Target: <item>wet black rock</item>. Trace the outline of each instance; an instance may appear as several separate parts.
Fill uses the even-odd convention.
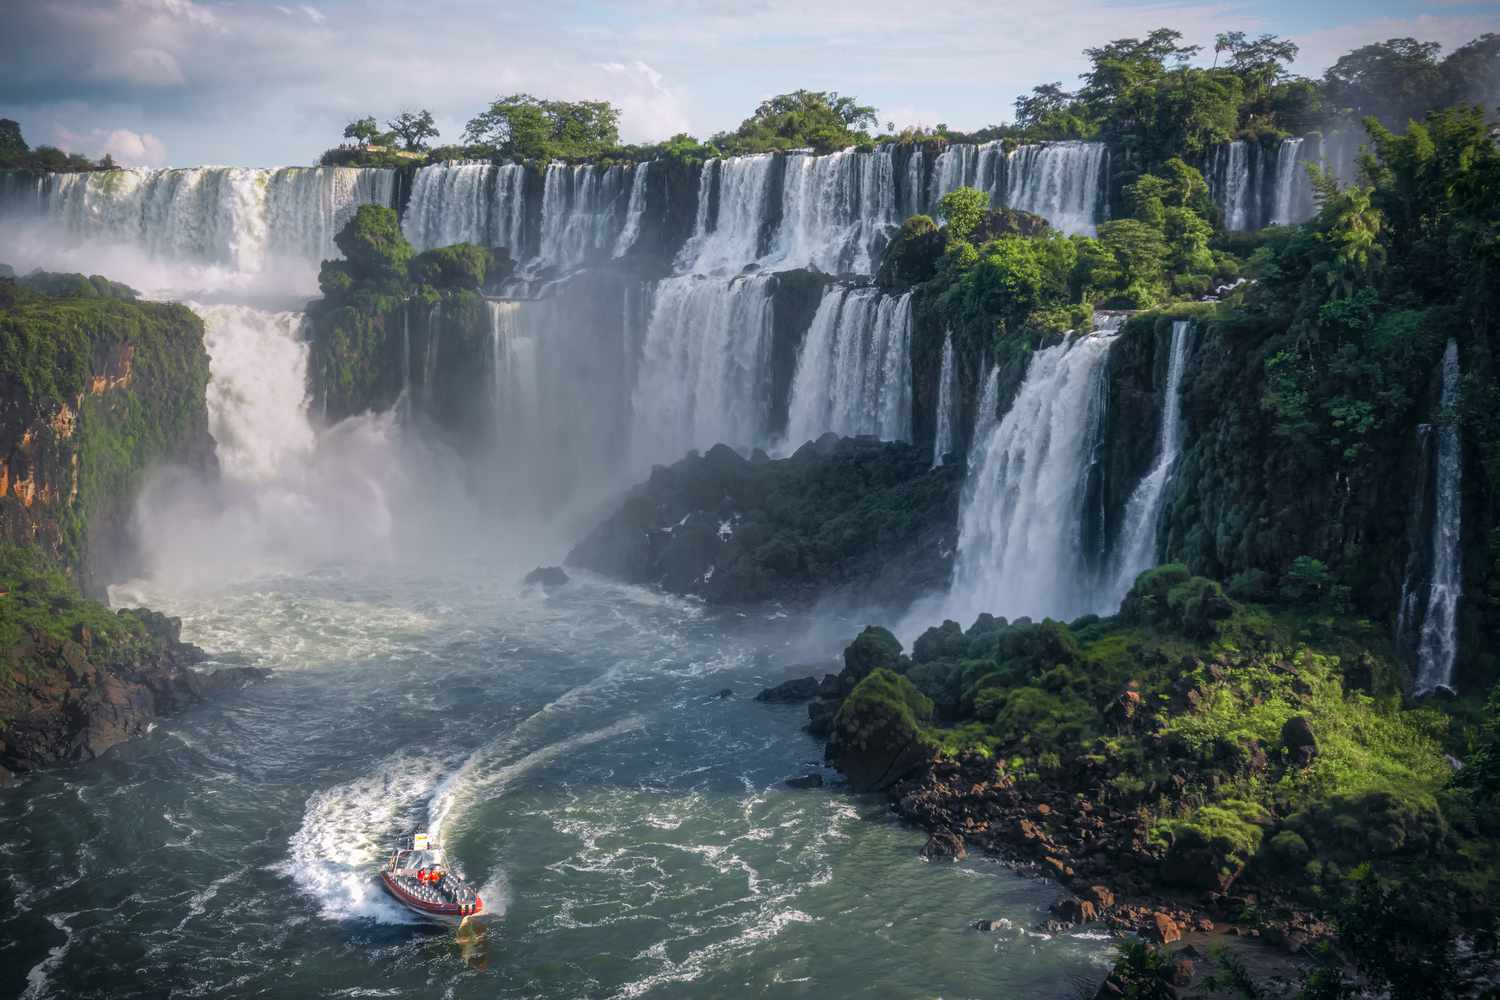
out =
[[[564,570],[558,566],[536,567],[524,577],[523,582],[526,586],[538,585],[550,589],[567,584],[571,579]]]
[[[778,685],[764,689],[756,696],[756,701],[775,703],[798,703],[812,700],[820,695],[820,685],[816,678],[810,676],[786,681]]]

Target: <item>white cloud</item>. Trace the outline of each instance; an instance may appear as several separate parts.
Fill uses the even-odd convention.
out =
[[[300,8],[315,24],[323,24],[326,20],[326,16],[320,11],[310,6],[305,5]]]
[[[162,167],[167,161],[165,145],[159,138],[148,132],[139,133],[126,129],[94,129],[84,134],[75,133],[60,127],[56,132],[58,146],[66,151],[98,157],[108,154],[121,166]]]
[[[638,60],[628,63],[615,62],[598,64],[596,68],[604,72],[606,79],[602,91],[621,111],[621,137],[628,142],[655,141],[690,129],[690,119],[678,96],[664,84],[664,76],[647,63]]]

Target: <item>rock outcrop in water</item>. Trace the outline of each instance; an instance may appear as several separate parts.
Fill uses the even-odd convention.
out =
[[[194,668],[207,657],[201,649],[180,639],[181,621],[142,608],[112,612],[98,603],[80,596],[63,574],[47,567],[37,551],[0,544],[0,706],[0,784],[12,774],[92,760],[123,741],[146,732],[157,719],[270,674],[268,670],[237,666],[204,673]]]
[[[202,321],[180,304],[137,301],[129,288],[96,276],[36,274],[0,283],[0,407],[0,540],[37,546],[53,560],[70,568],[90,594],[132,569],[136,561],[129,530],[136,494],[147,470],[156,463],[169,463],[203,475],[218,471],[205,400],[209,369]]]
[[[905,604],[922,593],[945,586],[951,571],[962,465],[930,469],[930,457],[911,445],[825,436],[782,460],[749,460],[723,445],[655,471],[621,506],[571,551],[566,563],[638,583],[658,584],[669,592],[697,596],[716,604],[767,600],[806,601],[840,591],[885,605]]]

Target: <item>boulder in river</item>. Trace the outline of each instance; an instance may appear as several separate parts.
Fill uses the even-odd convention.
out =
[[[808,677],[791,679],[775,686],[763,689],[756,697],[757,701],[776,703],[796,703],[809,701],[819,696],[820,686],[816,678]]]
[[[539,566],[526,574],[523,580],[523,584],[528,586],[539,585],[546,589],[550,589],[564,585],[571,580],[561,566]]]

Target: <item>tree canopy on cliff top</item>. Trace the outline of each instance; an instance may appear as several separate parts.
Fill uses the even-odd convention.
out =
[[[876,125],[875,108],[858,104],[856,98],[831,91],[825,92],[800,89],[793,92],[776,96],[762,102],[753,115],[743,121],[735,132],[719,134],[713,142],[730,155],[809,147],[819,152],[827,152],[870,141],[870,135],[862,130]]]
[[[463,135],[465,143],[489,148],[498,156],[541,160],[597,157],[619,145],[619,110],[607,101],[565,101],[544,99],[520,93],[496,99],[489,107],[467,123]]]

